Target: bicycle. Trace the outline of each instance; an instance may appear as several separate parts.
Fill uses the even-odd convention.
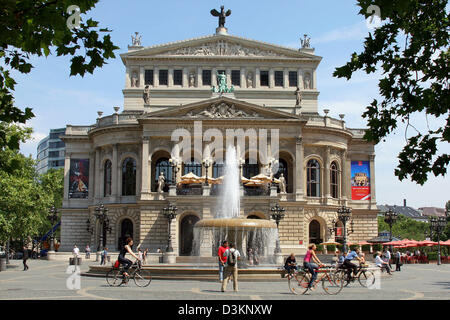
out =
[[[347,276],[348,268],[347,268],[343,266],[339,267],[337,273],[338,271],[341,275],[340,276],[343,280],[345,288],[346,287],[351,283],[356,281],[357,279],[358,281],[362,287],[367,287],[373,285],[375,282],[375,275],[372,271],[368,270],[366,265],[360,263],[357,269],[356,275],[353,274],[353,270],[350,274],[350,277]]]
[[[140,261],[136,260],[129,269],[133,269],[129,274],[129,276],[125,276],[124,274],[123,266],[116,267],[114,266],[108,272],[106,275],[106,280],[109,285],[114,287],[118,287],[124,283],[128,283],[128,280],[132,277],[135,283],[139,287],[146,287],[150,284],[151,280],[151,274],[149,270],[143,269]]]
[[[342,290],[343,286],[343,282],[340,276],[341,274],[334,269],[329,266],[325,266],[323,274],[318,276],[312,285],[315,289],[317,283],[322,282],[322,287],[324,291],[328,294],[332,295],[336,295]],[[308,290],[308,286],[312,275],[310,275],[309,270],[303,267],[300,271],[296,271],[288,273],[288,277],[289,287],[290,291],[295,294],[305,294]]]

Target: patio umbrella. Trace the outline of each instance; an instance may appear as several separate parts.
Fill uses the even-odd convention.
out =
[[[338,245],[341,243],[330,241],[326,241],[328,242],[319,243],[322,245]]]
[[[394,241],[383,243],[383,245],[392,245],[394,246],[399,245],[403,245],[406,243],[402,241],[404,240],[400,240],[398,241]]]
[[[449,240],[442,242],[440,242],[440,245],[450,246],[450,238]]]
[[[360,241],[359,240],[358,245],[362,245],[360,246],[365,245],[370,245],[370,243],[366,241]]]
[[[438,245],[438,242],[434,242],[429,240],[426,240],[418,242],[418,246],[429,246]]]
[[[245,186],[263,186],[264,184],[264,182],[257,180],[250,179],[248,182],[244,183]]]
[[[255,176],[251,177],[251,180],[258,180],[266,182],[270,182],[273,180],[268,176],[265,175],[261,173]]]
[[[202,178],[196,175],[191,172],[189,172],[189,173],[181,177],[181,179],[186,179],[184,180],[190,179],[192,179],[197,180]]]

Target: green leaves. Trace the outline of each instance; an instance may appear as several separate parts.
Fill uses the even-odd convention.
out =
[[[44,0],[34,1],[12,0],[3,0],[1,6],[0,13],[0,121],[11,123],[24,123],[34,116],[29,107],[24,110],[14,105],[13,89],[16,82],[10,76],[9,70],[16,70],[22,73],[29,73],[33,67],[29,61],[30,55],[43,56],[48,56],[54,51],[60,56],[68,55],[73,56],[70,67],[70,75],[79,75],[84,76],[85,72],[93,73],[95,69],[103,66],[107,59],[115,58],[114,50],[120,49],[111,42],[108,28],[100,28],[98,22],[90,18],[84,23],[80,23],[80,29],[70,30],[67,26],[67,20],[70,16],[66,11],[69,6],[74,5],[79,6],[81,13],[86,14],[94,7],[98,0]],[[8,142],[4,139],[5,134],[0,131],[0,149]],[[105,33],[103,40],[99,39],[100,33]]]
[[[379,82],[379,91],[384,100],[380,101],[374,100],[363,115],[367,122],[368,128],[364,139],[377,143],[384,139],[396,128],[398,119],[408,125],[412,114],[422,112],[437,118],[443,116],[447,117],[445,128],[420,132],[409,138],[399,156],[399,164],[394,174],[401,180],[408,178],[422,185],[427,181],[428,174],[432,173],[436,176],[446,174],[450,158],[448,154],[438,152],[437,142],[450,143],[450,90],[449,86],[450,64],[449,44],[450,40],[450,17],[446,10],[448,0],[436,0],[432,1],[422,0],[396,1],[386,0],[359,0],[360,14],[368,18],[367,8],[371,5],[379,5],[384,24],[365,39],[363,53],[353,53],[348,63],[335,69],[333,76],[349,80],[355,71],[362,70],[369,74],[381,69],[385,75]]]

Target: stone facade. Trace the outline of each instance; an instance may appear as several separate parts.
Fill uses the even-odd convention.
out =
[[[204,151],[208,142],[205,133],[225,134],[227,130],[279,130],[279,161],[284,162],[287,193],[251,193],[245,188],[241,203],[241,216],[270,220],[270,209],[276,202],[286,209],[286,215],[279,225],[280,243],[283,253],[303,252],[311,239],[311,220],[319,224],[317,239],[334,240],[332,221],[337,219],[336,210],[343,205],[353,208],[354,231],[349,236],[350,241],[366,240],[377,235],[374,157],[374,146],[363,140],[364,130],[347,128],[344,120],[319,115],[316,82],[316,69],[321,59],[311,48],[297,50],[223,34],[216,35],[153,47],[131,46],[129,52],[120,55],[126,68],[123,111],[98,118],[95,124],[88,126],[67,126],[63,139],[66,145],[64,198],[62,212],[61,250],[71,250],[74,244],[99,246],[101,228],[95,218],[95,209],[101,202],[109,209],[110,231],[107,235],[107,247],[116,251],[125,234],[132,235],[136,242],[154,252],[157,248],[166,249],[168,236],[168,221],[162,213],[169,203],[177,206],[178,214],[171,224],[172,246],[176,254],[186,254],[186,245],[183,241],[188,217],[198,219],[213,218],[219,200],[212,188],[202,185],[185,193],[174,189],[157,192],[157,181],[160,170],[167,173],[166,185],[172,185],[172,179],[179,183],[181,175],[186,174],[186,162],[167,168],[176,141],[171,140],[175,129],[184,130],[193,136],[192,147],[196,146],[198,135],[204,138],[197,147]],[[370,165],[370,200],[352,200],[351,185],[351,161],[367,161]],[[72,159],[84,159],[90,163],[83,180],[88,186],[87,198],[69,197],[69,190],[79,178],[80,167],[71,168]],[[210,88],[216,84],[216,73],[219,69],[225,71],[228,84],[235,87],[234,93],[215,94]],[[255,153],[258,160],[258,172],[265,172],[268,166],[261,162],[261,150],[255,150],[247,143],[241,160],[250,159]],[[191,156],[198,164],[198,175],[212,177],[216,167],[200,165],[205,155],[194,152]],[[308,181],[310,159],[317,162],[316,181]],[[296,106],[296,87],[302,91],[301,106]],[[336,168],[336,176],[332,179],[331,164]],[[145,85],[151,89],[144,97]],[[214,158],[219,149],[208,155]],[[195,131],[201,123],[200,133]],[[164,77],[161,85],[159,77]],[[89,217],[91,224],[85,223]]]

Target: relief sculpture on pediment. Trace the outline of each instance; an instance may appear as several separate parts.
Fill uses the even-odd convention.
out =
[[[231,106],[225,103],[221,103],[219,104],[213,104],[209,107],[203,110],[199,111],[192,111],[186,114],[188,117],[195,118],[203,117],[210,118],[235,118],[250,117],[255,118],[260,117],[256,112],[250,113],[237,109],[233,103]]]

